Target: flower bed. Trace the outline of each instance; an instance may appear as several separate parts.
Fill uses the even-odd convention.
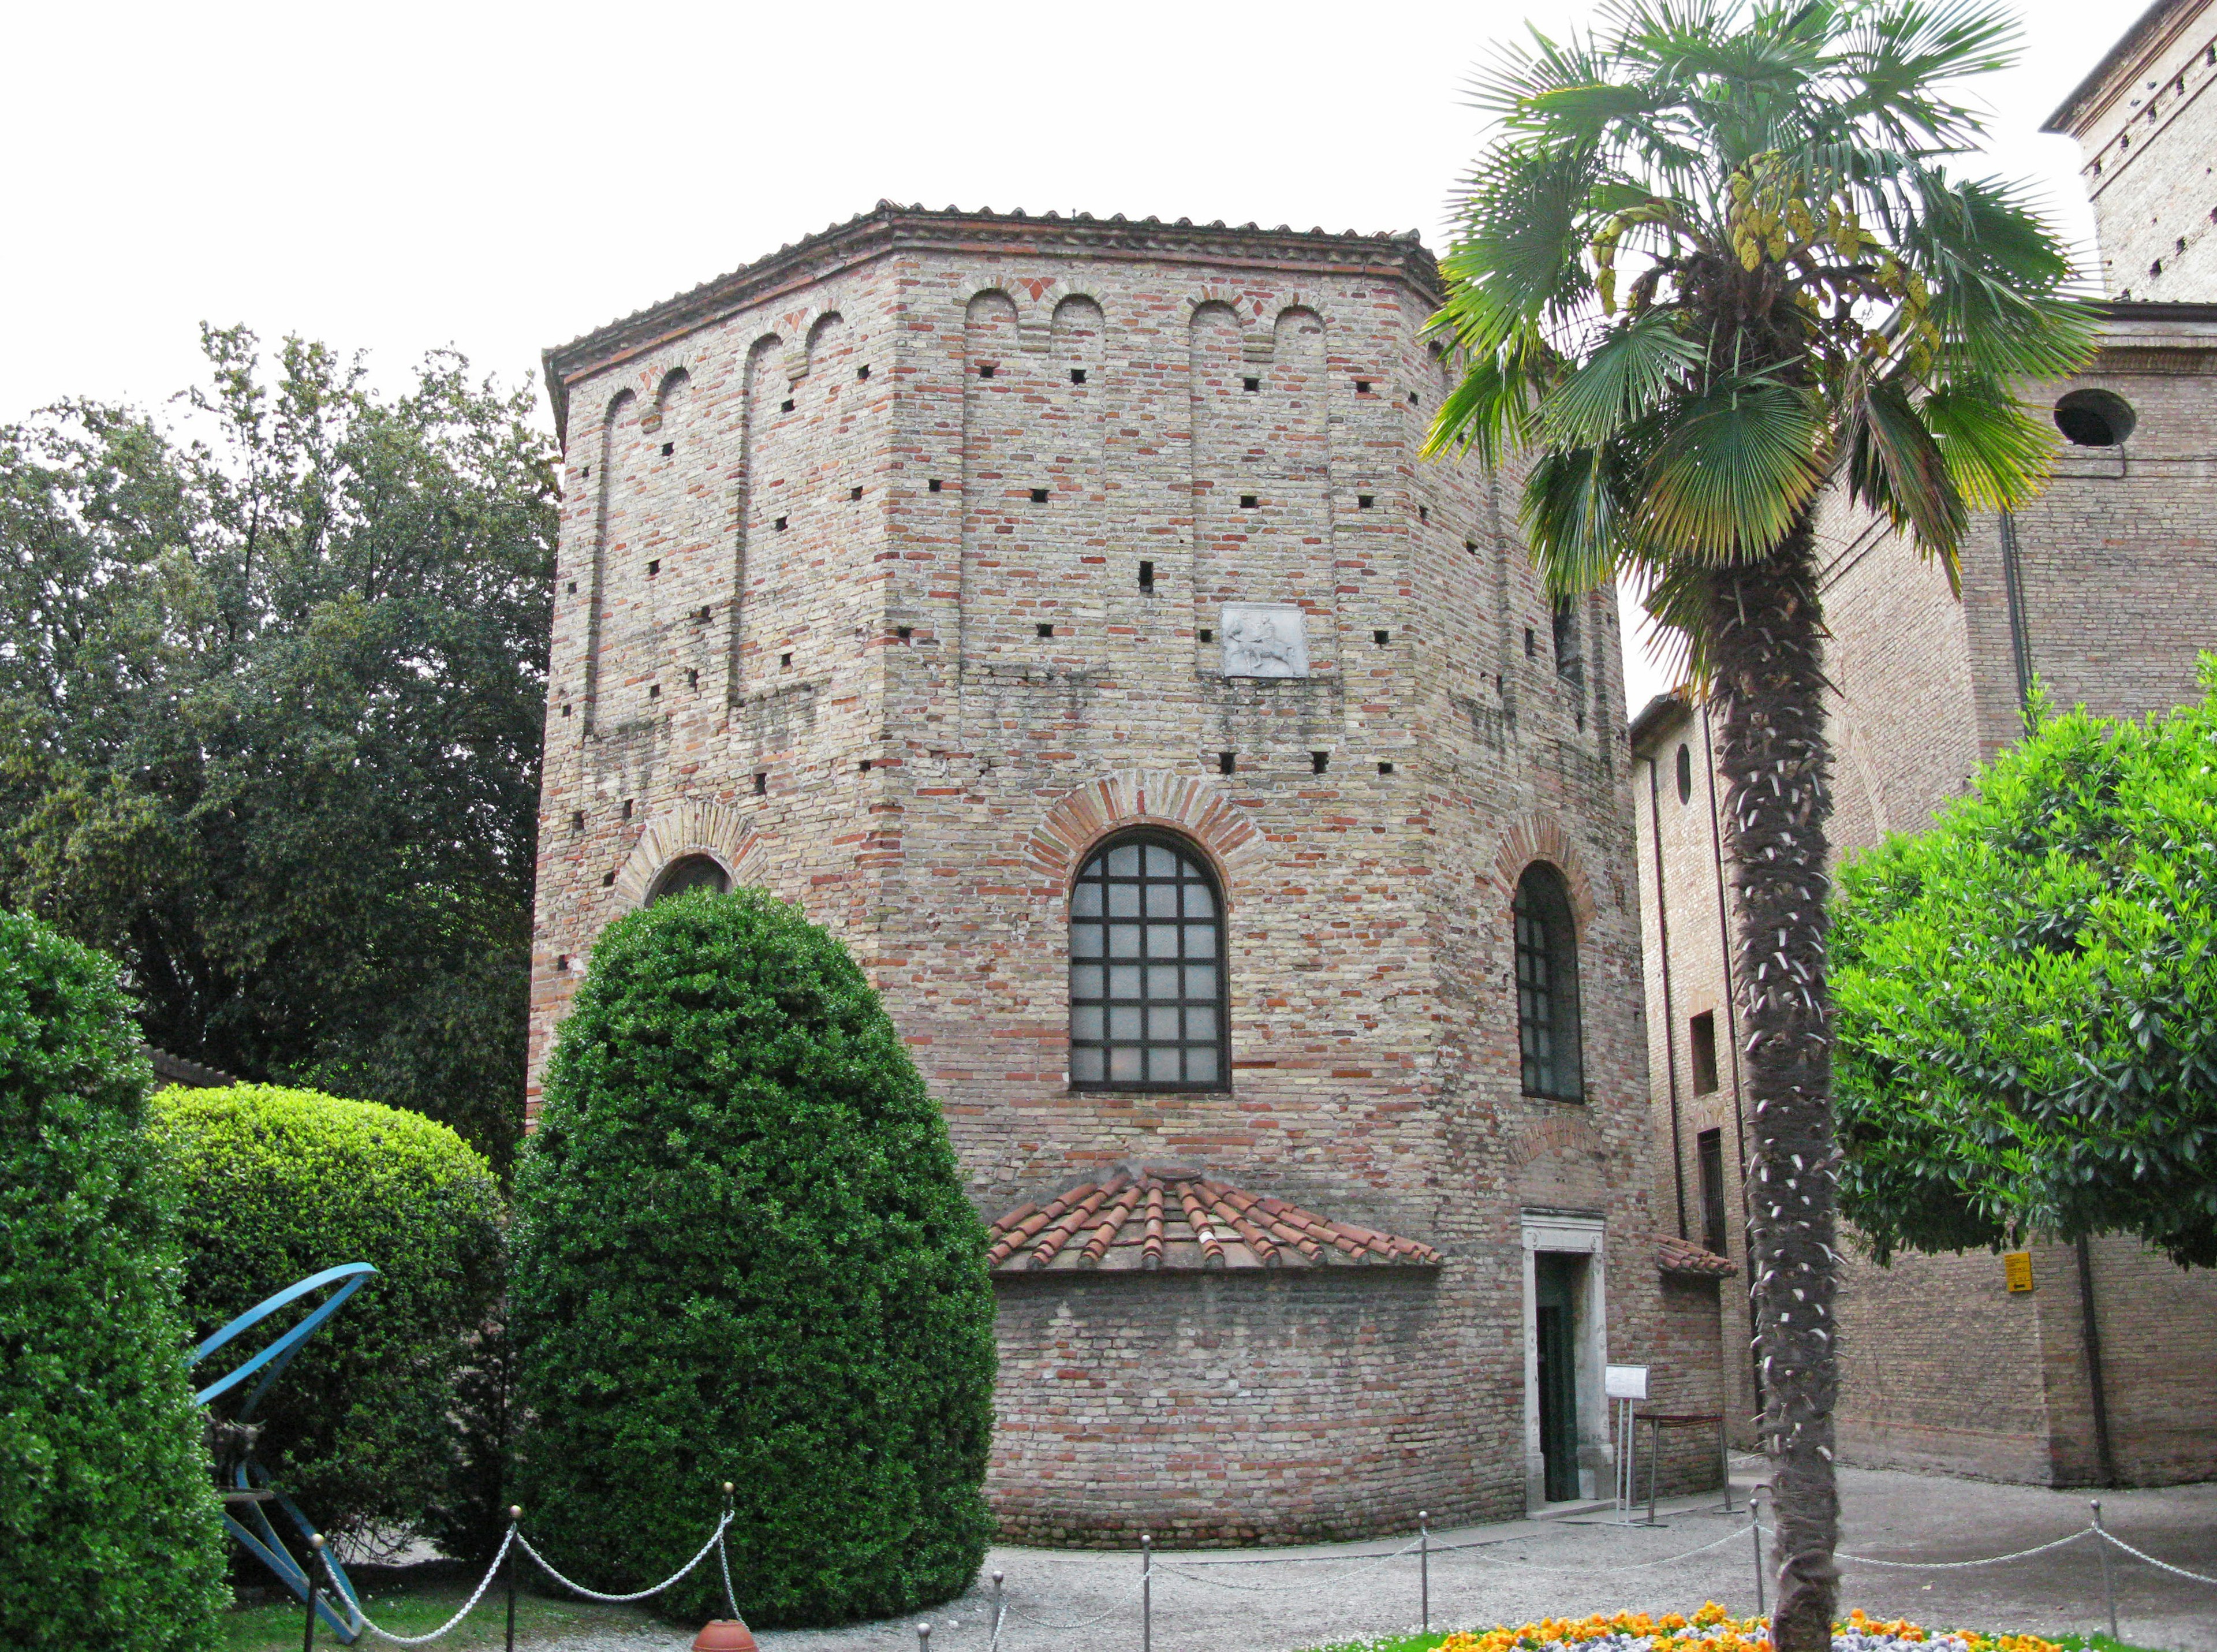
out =
[[[1549,1619],[1478,1632],[1458,1632],[1440,1642],[1435,1652],[1771,1652],[1767,1618],[1733,1618],[1724,1608],[1711,1601],[1692,1615],[1630,1613]],[[1993,1635],[1973,1630],[1930,1630],[1907,1620],[1876,1621],[1858,1609],[1834,1629],[1833,1652],[1892,1652],[1911,1645],[1935,1652],[2062,1652],[2056,1643],[2029,1635]]]

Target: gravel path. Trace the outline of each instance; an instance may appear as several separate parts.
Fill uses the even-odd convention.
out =
[[[1689,1611],[1711,1598],[1739,1613],[1754,1611],[1754,1567],[1743,1485],[1727,1517],[1714,1495],[1665,1505],[1658,1528],[1620,1527],[1606,1513],[1442,1531],[1430,1562],[1432,1625],[1478,1626],[1603,1610]],[[1419,1614],[1417,1559],[1395,1540],[1311,1548],[1158,1554],[1152,1587],[1153,1652],[1285,1652],[1416,1628]],[[991,1551],[980,1587],[929,1612],[932,1652],[991,1652],[991,1572],[1002,1571],[1009,1610],[999,1641],[1004,1652],[1139,1652],[1138,1555],[1005,1548]],[[1881,1558],[1956,1561],[2030,1548],[2086,1523],[2084,1494],[1883,1471],[1843,1469],[1843,1551]],[[1920,1574],[1846,1565],[1843,1606],[1941,1625],[2055,1632],[2103,1628],[2099,1560],[2090,1541],[2019,1562],[1962,1571]],[[2175,1563],[2217,1576],[2217,1484],[2104,1494],[2104,1517],[2121,1538]],[[2115,1573],[2121,1632],[2128,1643],[2179,1652],[2217,1652],[2217,1592],[2119,1558]],[[909,1652],[918,1618],[823,1630],[763,1631],[762,1652]],[[540,1643],[559,1652],[684,1652],[691,1633],[646,1624]]]

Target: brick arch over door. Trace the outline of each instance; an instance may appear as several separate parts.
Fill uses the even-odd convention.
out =
[[[1221,791],[1199,778],[1161,771],[1131,770],[1117,772],[1065,794],[1052,806],[1023,847],[1024,863],[1040,879],[1039,894],[1062,900],[1090,850],[1109,833],[1139,826],[1157,826],[1191,838],[1214,861],[1227,906],[1238,904],[1239,874],[1256,866],[1266,851],[1266,839]]]
[[[695,854],[707,854],[725,868],[734,888],[764,883],[769,869],[767,851],[746,819],[734,809],[713,802],[684,800],[662,809],[648,822],[635,847],[619,872],[614,888],[620,906],[632,909],[642,904],[663,870],[679,858]]]
[[[1492,882],[1504,905],[1513,900],[1523,871],[1536,860],[1553,864],[1561,874],[1569,893],[1579,933],[1584,934],[1597,914],[1591,882],[1584,855],[1566,832],[1559,819],[1548,811],[1536,811],[1510,822],[1502,832],[1494,861]]]

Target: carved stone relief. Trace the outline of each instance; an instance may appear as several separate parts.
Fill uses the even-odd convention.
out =
[[[1295,604],[1226,603],[1220,613],[1225,678],[1306,678],[1310,675],[1304,613]]]

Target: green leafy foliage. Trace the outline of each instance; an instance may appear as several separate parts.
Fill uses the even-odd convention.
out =
[[[270,374],[245,331],[207,333],[210,378],[173,424],[118,407],[67,403],[0,434],[0,900],[120,957],[141,993],[147,1036],[162,1048],[252,1079],[306,1084],[417,1109],[447,1119],[502,1165],[520,1133],[535,815],[556,513],[551,441],[534,425],[531,399],[474,383],[459,356],[427,357],[400,394],[385,396],[323,346],[287,339]]]
[[[488,1163],[448,1127],[413,1112],[301,1091],[244,1086],[221,1089],[167,1089],[154,1098],[152,1132],[181,1183],[186,1302],[201,1336],[300,1278],[340,1263],[367,1261],[380,1271],[306,1343],[256,1414],[265,1427],[256,1452],[275,1479],[325,1531],[358,1539],[375,1530],[416,1525],[454,1501],[457,1446],[449,1417],[477,1337],[495,1316],[502,1283],[501,1195]],[[290,1321],[275,1321],[233,1346],[256,1347]]]
[[[188,1382],[169,1189],[142,1125],[149,1072],[113,962],[22,916],[0,913],[0,1645],[200,1652],[216,1644],[217,1614],[227,1599],[218,1503]]]
[[[2079,711],[2051,719],[1997,760],[1926,834],[1895,838],[1846,867],[1834,905],[1834,989],[1838,1014],[1838,1106],[1849,1147],[1842,1205],[1883,1258],[1897,1248],[1960,1250],[2041,1235],[2133,1233],[2183,1265],[2217,1265],[2217,659],[2204,657],[2202,702],[2142,722],[2109,721]]]
[[[821,1624],[909,1610],[954,1595],[973,1578],[991,1530],[982,1495],[996,1360],[984,1228],[966,1197],[942,1117],[862,972],[834,937],[767,895],[690,892],[625,918],[605,931],[547,1070],[545,1110],[519,1167],[513,1314],[525,1432],[518,1472],[527,1521],[558,1566],[603,1589],[642,1587],[676,1569],[713,1529],[725,1480],[737,1486],[732,1560],[738,1606],[756,1624]],[[710,1564],[661,1602],[679,1619],[722,1614],[722,1590]]]

